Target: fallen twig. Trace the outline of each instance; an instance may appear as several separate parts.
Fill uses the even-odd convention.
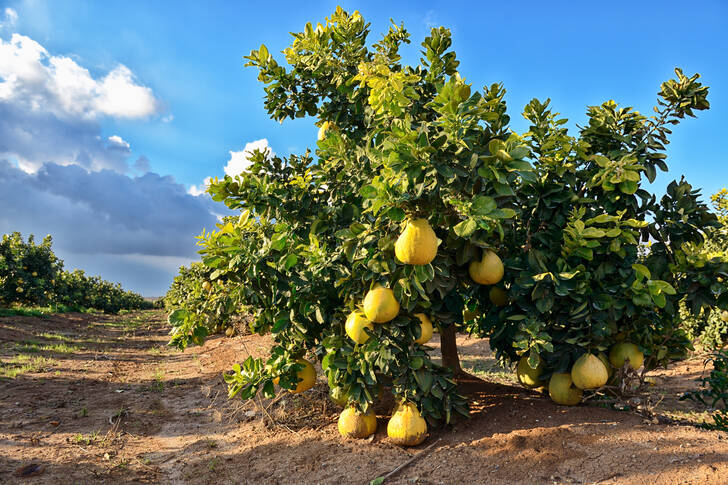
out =
[[[431,444],[419,453],[418,453],[405,462],[401,464],[391,471],[385,475],[376,478],[369,483],[373,485],[380,485],[400,471],[407,467],[417,460],[430,452],[443,438],[438,438],[438,440]]]

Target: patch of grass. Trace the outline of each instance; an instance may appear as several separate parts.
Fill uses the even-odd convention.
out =
[[[79,347],[64,342],[55,344],[45,344],[34,341],[23,341],[20,343],[15,345],[15,350],[25,353],[52,352],[66,354],[73,353],[79,350]]]
[[[91,445],[99,442],[99,431],[92,431],[91,433],[85,436],[83,434],[79,433],[73,436],[70,440],[73,444],[82,445]]]
[[[87,313],[91,312],[87,309],[73,306],[61,305],[52,305],[48,306],[22,307],[8,308],[0,308],[0,317],[15,316],[27,316],[41,318],[46,318],[51,314],[75,312]]]
[[[517,384],[517,379],[514,372],[510,369],[500,365],[492,358],[465,357],[461,357],[461,365],[463,369],[485,380],[505,384]]]
[[[164,383],[165,373],[162,368],[158,368],[155,372],[154,377],[154,383],[150,386],[150,390],[156,392],[162,392],[164,389]]]
[[[49,340],[57,340],[65,342],[74,342],[74,340],[69,336],[60,334],[56,334],[48,332],[38,334],[35,336]]]
[[[33,356],[24,354],[20,354],[7,361],[0,361],[0,378],[14,379],[20,374],[40,372],[44,369],[57,363],[55,360],[41,356]]]

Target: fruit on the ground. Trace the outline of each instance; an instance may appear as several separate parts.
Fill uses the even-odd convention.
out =
[[[581,389],[595,389],[603,386],[607,381],[609,377],[608,370],[602,361],[596,356],[590,353],[586,353],[578,358],[572,367],[571,372],[572,380],[575,386]]]
[[[226,336],[229,337],[233,337],[235,334],[235,329],[232,327],[228,327],[225,332]]]
[[[427,433],[427,426],[425,421],[420,414],[415,404],[411,402],[405,402],[400,405],[390,419],[387,428],[387,433],[390,439],[396,444],[403,446],[417,446],[425,440]]]
[[[398,238],[395,244],[395,254],[398,260],[409,265],[426,265],[433,261],[436,255],[438,246],[438,238],[426,219],[415,219],[407,222],[405,229]]]
[[[348,317],[346,321],[345,328],[347,334],[356,344],[364,344],[369,338],[369,334],[366,333],[365,328],[372,330],[373,326],[372,322],[367,319],[364,314],[358,311],[353,311]]]
[[[336,386],[330,389],[329,394],[330,399],[336,404],[342,407],[346,406],[348,399],[348,394],[345,388]]]
[[[207,291],[210,291],[211,289],[211,283],[207,281],[204,281],[202,284],[202,288]]]
[[[431,321],[428,316],[423,313],[418,313],[414,315],[420,319],[421,336],[414,341],[419,344],[424,344],[428,342],[432,338],[433,332],[433,325]]]
[[[545,383],[539,379],[545,367],[540,357],[537,367],[535,369],[530,366],[528,362],[528,355],[524,355],[519,361],[517,367],[517,377],[519,381],[524,387],[531,388],[536,388],[543,385]]]
[[[377,286],[369,291],[365,297],[363,305],[366,318],[372,322],[379,323],[384,323],[389,321],[396,317],[399,312],[400,306],[395,298],[392,289]]]
[[[609,354],[609,360],[612,365],[618,369],[622,367],[627,359],[629,359],[629,364],[632,369],[636,370],[643,366],[644,359],[644,355],[635,344],[628,342],[621,342],[611,347]]]
[[[470,277],[477,283],[485,285],[492,285],[498,283],[502,278],[504,274],[504,269],[503,264],[499,256],[491,250],[487,249],[483,251],[482,260],[475,260],[470,263],[469,268]]]
[[[727,322],[728,322],[728,310],[726,310],[721,313],[721,317],[722,321]]]
[[[353,406],[348,406],[341,412],[338,422],[338,429],[340,434],[345,437],[358,438],[366,438],[375,432],[377,425],[376,416],[371,408],[367,413],[363,413]]]
[[[549,395],[553,401],[559,404],[569,406],[577,405],[582,400],[583,391],[573,385],[572,378],[570,373],[554,373],[549,382]]]
[[[296,363],[303,365],[303,369],[297,372],[297,377],[299,381],[296,388],[290,391],[290,392],[295,394],[300,393],[312,388],[315,384],[316,380],[316,372],[314,366],[308,361],[304,359],[297,359]],[[276,384],[279,384],[279,378],[276,378],[272,381]]]
[[[608,374],[608,378],[611,378],[614,372],[613,368],[610,363],[608,357],[602,352],[600,352],[597,356],[602,362],[607,370]]]
[[[489,290],[489,298],[492,303],[497,306],[504,306],[508,304],[508,297],[506,292],[502,289],[498,287],[494,286]]]

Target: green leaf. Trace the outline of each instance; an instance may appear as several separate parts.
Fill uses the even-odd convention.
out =
[[[385,479],[383,478],[385,477],[381,476],[370,481],[369,485],[381,485],[383,484]]]
[[[462,238],[466,238],[470,236],[474,233],[477,228],[477,224],[475,220],[471,218],[467,219],[454,226],[453,230],[457,236]]]
[[[493,198],[486,196],[480,195],[476,195],[472,203],[472,210],[474,214],[481,215],[487,215],[497,208],[496,202]]]
[[[368,199],[372,199],[377,197],[378,193],[378,192],[377,188],[372,185],[364,185],[360,190],[360,194],[363,198]]]

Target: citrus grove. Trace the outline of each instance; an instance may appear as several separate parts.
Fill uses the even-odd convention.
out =
[[[198,306],[171,305],[172,343],[180,348],[201,343],[236,311],[250,311],[254,333],[271,333],[275,343],[267,360],[249,357],[225,376],[231,397],[274,396],[278,389],[301,393],[316,383],[314,362],[320,362],[333,400],[344,407],[338,425],[342,435],[362,439],[377,430],[372,404],[386,392],[397,398],[386,430],[393,443],[416,446],[426,438],[428,427],[468,413],[468,399],[458,393],[457,381],[463,377],[454,336],[461,331],[488,339],[500,361],[515,364],[519,381],[528,388],[543,388],[559,404],[572,405],[620,388],[622,382],[684,356],[691,346],[677,311],[681,306],[691,313],[728,310],[728,262],[702,250],[705,239],[721,226],[695,189],[684,179],[670,183],[664,196],[653,195],[644,186],[667,168],[665,151],[671,126],[709,107],[707,87],[676,69],[676,77],[662,84],[653,117],[609,101],[587,109],[588,122],[573,135],[547,101],[532,100],[522,111],[531,128],[523,135],[512,132],[502,85],[493,84],[478,91],[461,77],[449,30],[435,27],[422,43],[420,65],[403,65],[399,50],[411,40],[405,28],[394,24],[375,44],[368,43],[369,25],[360,14],[337,9],[323,24],[307,25],[283,52],[285,66],[263,45],[246,57],[265,87],[265,108],[275,121],[308,117],[320,128],[315,151],[282,158],[256,150],[250,168],[238,176],[212,180],[208,190],[213,198],[242,213],[200,236],[202,262],[193,285],[196,299],[215,292],[214,318]],[[440,332],[442,363],[433,361],[428,343],[434,331]]]

